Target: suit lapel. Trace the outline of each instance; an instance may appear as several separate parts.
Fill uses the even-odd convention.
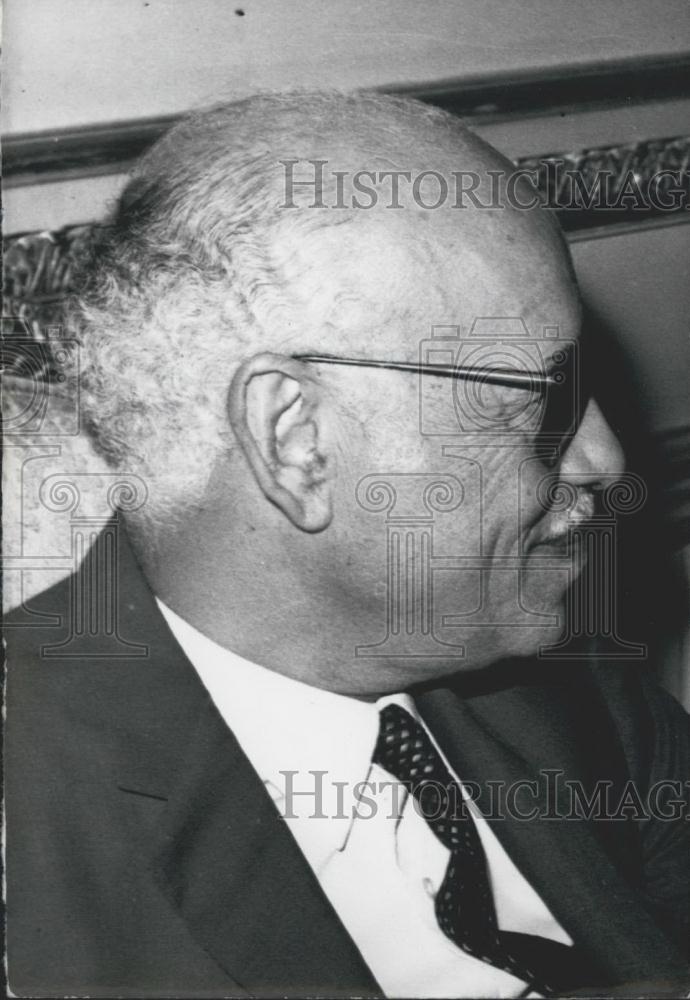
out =
[[[193,936],[237,982],[259,995],[312,994],[375,995],[381,992],[319,885],[289,831],[235,739],[211,704],[200,715],[178,783],[162,818],[152,868],[157,883],[188,924]]]
[[[259,995],[381,995],[381,991],[333,909],[254,769],[211,701],[195,671],[170,633],[125,539],[120,563],[123,591],[121,633],[150,647],[146,663],[120,664],[128,672],[127,685],[124,757],[116,780],[123,794],[135,793],[151,800],[150,857],[153,878],[171,905],[181,914],[195,940],[237,984]]]
[[[646,911],[643,896],[622,873],[631,861],[635,864],[636,836],[633,824],[622,821],[558,819],[572,807],[564,780],[581,782],[589,795],[598,776],[610,781],[612,770],[624,774],[625,761],[610,733],[611,720],[581,675],[578,685],[515,687],[462,698],[454,691],[438,690],[419,695],[416,703],[461,780],[476,782],[484,791],[489,780],[499,781],[504,789],[523,783],[514,804],[524,816],[536,807],[539,817],[524,821],[504,811],[504,818],[489,821],[505,850],[575,942],[585,950],[612,981],[652,978],[656,975],[686,974],[685,964]],[[537,785],[537,796],[524,783],[538,778],[551,770],[550,788],[544,779]],[[554,795],[554,772],[559,772],[560,783]],[[612,801],[617,802],[615,782],[611,785]]]

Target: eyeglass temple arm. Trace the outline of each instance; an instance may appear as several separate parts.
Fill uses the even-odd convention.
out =
[[[522,387],[531,388],[556,384],[558,380],[552,375],[530,371],[514,371],[488,368],[417,363],[413,362],[390,362],[381,360],[336,358],[325,355],[298,354],[292,356],[297,360],[317,363],[398,370],[422,374],[426,373],[439,376],[467,379],[511,387]]]

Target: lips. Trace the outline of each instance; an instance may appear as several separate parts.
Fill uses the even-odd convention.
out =
[[[531,547],[548,546],[555,548],[563,548],[567,547],[572,531],[582,526],[593,518],[595,511],[595,498],[591,492],[579,490],[574,504],[569,509],[552,513],[548,519],[548,523],[535,538]]]
[[[568,533],[564,534],[559,534],[549,535],[536,541],[533,546],[534,548],[546,546],[554,548],[565,548],[567,545],[569,537]]]

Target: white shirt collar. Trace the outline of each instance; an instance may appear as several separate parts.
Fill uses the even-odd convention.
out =
[[[379,708],[394,700],[416,715],[413,700],[407,695],[386,696],[373,703],[317,688],[255,664],[209,639],[156,598],[157,604],[179,644],[198,673],[211,698],[267,788],[281,814],[286,815],[285,791],[292,785],[290,804],[295,817],[287,820],[316,870],[336,850],[343,850],[352,824],[353,789],[368,776],[379,727]],[[318,804],[325,818],[313,817]],[[344,790],[338,793],[337,782],[345,783]],[[312,795],[295,795],[302,790]],[[325,772],[322,778],[311,772]]]
[[[312,819],[314,799],[295,797],[296,818],[285,821],[327,895],[387,995],[456,996],[458,981],[476,996],[517,996],[520,981],[457,950],[437,927],[432,898],[442,881],[449,855],[404,795],[397,801],[406,815],[399,829],[392,810],[380,809],[372,823],[355,822],[352,815],[353,795],[348,796],[339,819],[333,782],[342,781],[351,790],[359,781],[388,779],[386,772],[371,763],[379,726],[379,709],[392,701],[404,707],[424,726],[409,695],[396,693],[371,704],[310,686],[257,665],[214,643],[158,601],[162,614],[281,813],[285,816],[285,771],[295,771],[295,790],[314,789],[312,771],[327,771],[322,806],[327,818]],[[481,815],[474,816],[486,853],[501,927],[546,936],[570,945],[571,940],[513,864]],[[392,837],[387,820],[394,821]]]

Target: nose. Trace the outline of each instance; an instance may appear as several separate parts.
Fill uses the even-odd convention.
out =
[[[618,477],[623,473],[625,466],[624,454],[620,443],[609,425],[595,400],[590,400],[579,428],[563,455],[560,466],[560,478],[567,479],[571,476],[581,485],[588,485],[595,488],[610,482],[610,477]]]

